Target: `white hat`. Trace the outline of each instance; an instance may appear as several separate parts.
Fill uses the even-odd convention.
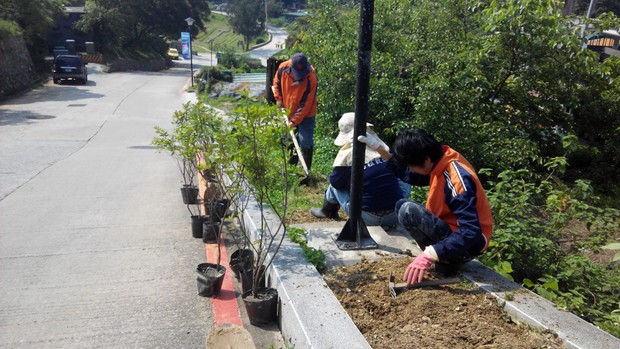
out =
[[[344,113],[338,122],[339,130],[340,131],[338,135],[334,141],[334,144],[338,146],[342,146],[348,143],[352,143],[353,139],[354,129],[355,114],[353,111],[348,113]],[[373,124],[367,123],[366,126],[373,126]]]
[[[335,158],[333,165],[333,167],[348,166],[352,166],[353,153],[353,149],[351,145],[345,145],[340,149]],[[365,154],[364,163],[367,163],[382,156],[379,153],[373,150],[366,146]]]

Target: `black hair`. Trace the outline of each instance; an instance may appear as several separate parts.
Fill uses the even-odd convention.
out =
[[[423,129],[417,128],[419,129],[411,129],[402,131],[393,143],[393,155],[400,164],[408,166],[423,166],[428,156],[433,163],[437,163],[443,155],[442,145],[435,139],[435,137]]]

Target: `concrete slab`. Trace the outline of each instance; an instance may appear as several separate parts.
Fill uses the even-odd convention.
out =
[[[307,238],[308,246],[321,250],[325,255],[327,266],[340,265],[344,266],[359,263],[362,259],[371,260],[380,260],[386,258],[395,258],[406,257],[419,254],[421,251],[407,233],[394,229],[390,230],[386,232],[382,227],[376,226],[367,227],[370,234],[373,239],[378,245],[378,249],[344,251],[339,249],[334,241],[342,231],[346,222],[344,221],[326,223],[322,222],[293,225],[295,227],[303,228],[307,233]]]

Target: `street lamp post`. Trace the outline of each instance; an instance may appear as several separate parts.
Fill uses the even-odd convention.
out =
[[[191,37],[191,28],[195,21],[193,18],[189,17],[185,19],[185,20],[188,26],[189,40],[189,49],[190,61],[191,81],[191,85],[193,88],[194,84],[193,63],[193,59]]]
[[[208,71],[208,80],[210,83],[210,72],[213,66],[213,40],[212,38],[209,42],[210,46],[210,66],[211,66],[209,70]]]

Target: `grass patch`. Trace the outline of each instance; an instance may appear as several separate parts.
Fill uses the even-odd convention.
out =
[[[213,40],[213,51],[232,51],[236,53],[240,53],[245,52],[244,47],[239,45],[239,42],[243,42],[243,38],[241,35],[234,33],[228,22],[228,16],[215,13],[212,13],[205,25],[206,29],[195,37],[193,39],[194,50],[204,52],[211,52],[211,46],[210,41]],[[262,35],[253,39],[250,46],[252,46],[261,40],[264,42],[269,40],[269,33],[263,33]]]
[[[314,248],[308,246],[307,242],[305,237],[306,233],[303,229],[299,228],[289,228],[287,231],[289,238],[294,242],[299,244],[303,251],[306,257],[306,261],[312,263],[319,272],[323,272],[326,268],[325,260],[325,256],[323,252]]]

